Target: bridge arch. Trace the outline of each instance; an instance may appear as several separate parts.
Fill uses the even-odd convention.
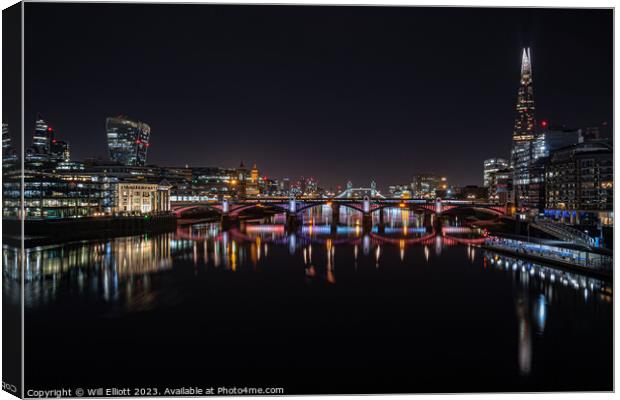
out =
[[[399,203],[377,203],[371,201],[371,206],[370,213],[373,213],[382,209],[389,208],[413,209],[416,211],[427,213],[435,213],[434,205],[430,205],[414,203],[406,203],[406,207],[399,207]],[[362,202],[337,202],[336,204],[341,207],[345,207],[358,212],[364,213]],[[328,200],[321,202],[312,202],[298,207],[296,212],[299,213],[312,208],[332,204],[332,202]]]
[[[442,214],[448,214],[456,212],[460,210],[470,210],[482,212],[495,215],[497,216],[501,216],[505,215],[505,210],[500,206],[492,206],[472,204],[465,204],[461,205],[454,205],[446,207],[442,210]]]
[[[202,204],[194,204],[190,205],[187,205],[176,207],[171,210],[177,218],[180,218],[184,213],[192,210],[196,210],[203,209],[217,212],[218,214],[222,214],[223,212],[220,205]]]
[[[371,203],[371,208],[370,212],[373,213],[380,210],[388,208],[394,208],[404,210],[408,210],[412,209],[416,211],[427,213],[435,213],[434,207],[426,207],[425,204],[411,203],[405,203],[405,206],[403,207],[400,206],[401,203],[385,203],[375,204]]]
[[[328,205],[332,202],[328,201],[325,201],[321,202],[316,202],[305,204],[297,209],[297,213],[316,207],[321,206]],[[338,206],[345,207],[363,213],[362,205],[358,206],[357,205],[347,202],[338,202],[334,204],[337,204]]]
[[[320,206],[326,205],[329,203],[326,201],[324,202],[320,202],[304,204],[305,205],[298,206],[296,212],[299,213],[312,208]]]
[[[287,213],[288,209],[284,205],[271,203],[254,203],[252,204],[243,205],[235,207],[231,205],[231,210],[229,211],[229,215],[234,216],[239,216],[242,212],[254,209],[274,208],[280,212]]]

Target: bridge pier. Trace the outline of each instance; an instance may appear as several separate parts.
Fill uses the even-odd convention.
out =
[[[368,232],[372,231],[372,214],[369,212],[364,212],[366,213],[363,213],[362,222],[363,232]]]
[[[340,209],[340,205],[332,202],[331,204],[332,214],[331,225],[330,230],[332,235],[333,234],[337,233],[337,228],[339,223]]]
[[[378,229],[379,233],[383,234],[385,230],[384,213],[384,209],[382,208],[380,209],[379,210],[379,220]]]
[[[336,225],[339,221],[340,213],[340,204],[332,202],[331,201],[332,219],[332,223],[334,223],[335,221]]]
[[[441,220],[440,215],[435,215],[433,227],[435,231],[438,235],[441,235],[442,229],[442,224]]]
[[[366,232],[370,232],[372,229],[372,217],[370,203],[370,198],[366,195],[363,200],[363,212],[362,223],[363,231]]]
[[[239,224],[239,220],[231,215],[226,213],[227,214],[222,214],[220,222],[223,230],[227,230],[238,225]]]
[[[286,213],[286,228],[290,230],[294,230],[298,228],[300,225],[300,219],[297,213],[292,212],[294,213],[288,212],[290,213]]]
[[[432,218],[432,214],[427,212],[428,213],[424,213],[424,226],[429,227],[427,226],[432,226],[433,223]]]

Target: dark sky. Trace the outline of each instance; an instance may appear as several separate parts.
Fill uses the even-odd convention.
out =
[[[612,120],[612,10],[274,6],[81,4],[26,3],[26,126],[26,145],[30,142],[36,112],[40,111],[61,137],[70,142],[74,159],[106,155],[105,117],[124,113],[151,124],[152,136],[148,162],[164,165],[236,166],[241,159],[247,164],[257,163],[262,173],[275,177],[313,175],[326,187],[352,180],[356,186],[365,186],[374,178],[383,189],[389,184],[409,182],[415,172],[432,171],[447,175],[454,184],[481,184],[483,158],[509,156],[522,46],[531,46],[537,118],[577,128]]]

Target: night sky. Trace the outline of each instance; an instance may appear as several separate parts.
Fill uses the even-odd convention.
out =
[[[612,10],[522,9],[191,5],[62,4],[26,3],[25,142],[30,144],[36,112],[41,112],[61,138],[70,142],[73,158],[107,157],[105,117],[125,114],[151,124],[152,135],[148,161],[160,165],[237,166],[242,159],[247,166],[257,162],[262,174],[275,177],[315,176],[326,188],[352,180],[355,186],[367,186],[372,178],[384,189],[390,184],[410,182],[414,172],[432,171],[447,175],[452,184],[482,184],[482,160],[491,157],[509,157],[522,46],[531,46],[537,118],[572,127],[593,126],[605,121],[612,127]]]

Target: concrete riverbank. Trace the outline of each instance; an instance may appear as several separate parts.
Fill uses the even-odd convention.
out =
[[[34,220],[26,220],[24,226],[24,239],[27,247],[65,242],[65,241],[94,239],[119,236],[172,231],[176,230],[176,218],[172,213],[141,216],[93,217],[62,219]],[[13,245],[20,245],[21,221],[14,219],[3,219],[3,242]]]

